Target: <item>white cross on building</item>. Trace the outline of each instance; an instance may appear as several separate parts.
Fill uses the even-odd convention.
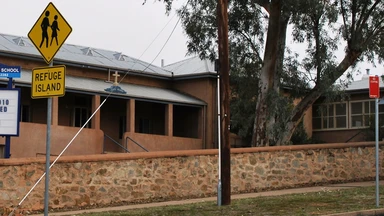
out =
[[[114,74],[111,75],[114,76],[114,81],[113,85],[116,86],[118,85],[118,81],[117,80],[120,75],[119,75],[117,71],[116,70]]]

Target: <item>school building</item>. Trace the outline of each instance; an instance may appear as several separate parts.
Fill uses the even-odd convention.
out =
[[[68,44],[64,44],[54,58],[53,65],[65,65],[66,69],[65,84],[66,91],[64,97],[52,97],[51,146],[51,156],[58,155],[62,150],[72,139],[92,114],[102,104],[98,111],[74,140],[64,155],[79,155],[126,152],[201,149],[217,148],[217,95],[216,91],[217,75],[211,62],[201,60],[197,58],[190,58],[180,62],[162,67],[158,67],[123,54],[118,52]],[[44,156],[46,151],[47,98],[31,99],[32,69],[47,66],[29,38],[4,34],[0,34],[0,64],[12,66],[21,66],[21,78],[13,78],[13,86],[21,90],[20,132],[18,137],[11,137],[11,158]],[[8,79],[0,77],[0,88],[6,88]],[[0,151],[4,150],[5,138],[0,136]],[[47,86],[36,87],[45,92]]]

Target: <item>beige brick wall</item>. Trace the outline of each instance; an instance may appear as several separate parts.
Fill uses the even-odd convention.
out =
[[[57,208],[126,202],[144,202],[156,200],[169,200],[194,197],[212,196],[216,194],[218,161],[217,150],[191,150],[189,151],[178,151],[120,154],[77,156],[66,156],[61,158],[51,171],[50,178],[50,208]],[[232,149],[231,160],[231,182],[232,192],[236,193],[292,187],[322,183],[373,179],[375,175],[375,150],[374,143],[352,143],[350,144],[331,144],[273,147],[245,148]],[[44,158],[24,158],[22,159],[0,159],[0,205],[9,208],[17,204],[44,172]],[[44,179],[23,203],[20,209],[37,210],[43,209],[44,197]],[[380,164],[382,173],[382,159],[384,154],[380,152]]]

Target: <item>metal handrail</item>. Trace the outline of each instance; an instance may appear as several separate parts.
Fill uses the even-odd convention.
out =
[[[128,136],[127,136],[125,140],[126,142],[125,143],[127,147],[128,150],[128,144],[127,139],[131,140],[133,142],[141,148],[147,152],[149,152],[149,150],[148,150],[140,144],[138,143],[134,140]]]
[[[106,134],[103,134],[105,135],[103,136],[108,138],[114,143],[123,149],[127,152],[130,153],[130,151],[119,143],[117,142],[111,137]],[[105,147],[105,142],[104,140],[103,149],[103,154],[105,152],[104,145]]]

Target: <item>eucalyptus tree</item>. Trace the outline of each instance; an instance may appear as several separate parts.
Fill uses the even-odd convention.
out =
[[[293,134],[304,114],[319,97],[331,89],[336,81],[351,67],[364,60],[381,62],[384,58],[384,0],[293,0],[289,1],[277,0],[238,0],[229,2],[229,31],[231,74],[234,85],[232,94],[234,103],[231,107],[239,110],[231,110],[235,127],[244,133],[252,132],[252,146],[281,145],[288,144]],[[201,58],[215,59],[217,51],[217,41],[216,0],[189,0],[187,5],[178,10],[185,31],[188,37],[187,48],[189,53],[198,53]],[[308,46],[304,52],[305,56],[301,61],[295,53],[290,53],[286,44],[287,36],[287,28],[291,25],[293,29],[292,34],[293,40],[298,43],[304,43]],[[295,106],[290,105],[292,101],[281,97],[281,85],[287,85],[291,87],[290,95],[300,97],[300,102]],[[344,57],[338,62],[335,53],[337,49],[344,49]],[[250,119],[249,105],[241,104],[248,102],[255,107],[254,114]],[[168,11],[171,7],[172,0],[163,0],[166,4]],[[242,107],[247,109],[246,116],[242,116]],[[347,77],[353,76],[349,70]]]
[[[303,41],[308,41],[307,55],[302,64],[307,72],[315,71],[314,86],[302,99],[285,119],[286,125],[284,132],[279,138],[277,144],[284,144],[289,140],[303,115],[319,97],[330,89],[337,80],[352,66],[356,65],[358,62],[366,60],[372,62],[376,59],[381,63],[384,59],[384,0],[335,0],[333,1],[319,1],[317,5],[307,4],[306,6],[307,1],[302,1],[305,6],[301,7],[303,10],[294,15],[292,19],[294,26],[294,38],[300,42]],[[346,44],[344,48],[344,56],[341,61],[337,61],[334,53],[338,47],[338,41],[339,39]],[[347,76],[352,76],[351,72],[348,72]]]

